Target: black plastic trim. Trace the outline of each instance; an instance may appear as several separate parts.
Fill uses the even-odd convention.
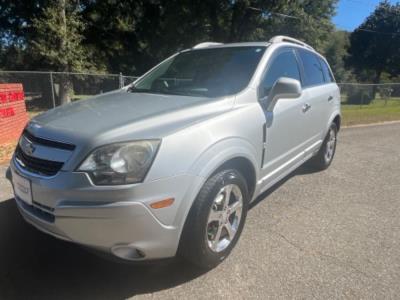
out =
[[[32,142],[45,146],[61,149],[73,151],[74,150],[76,146],[72,144],[61,142],[50,140],[38,137],[37,137],[32,134],[26,129],[23,132],[23,134],[26,138]]]

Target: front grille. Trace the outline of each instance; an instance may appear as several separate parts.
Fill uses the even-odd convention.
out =
[[[50,147],[61,149],[73,151],[75,149],[75,145],[74,145],[67,143],[50,140],[34,136],[29,131],[25,129],[23,132],[23,134],[27,139],[36,144],[39,144]]]
[[[46,160],[30,156],[23,152],[18,144],[15,153],[15,158],[19,165],[24,169],[30,172],[35,173],[40,175],[51,176],[56,174],[63,166],[63,162],[61,162]]]

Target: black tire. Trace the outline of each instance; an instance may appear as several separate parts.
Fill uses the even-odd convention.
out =
[[[204,184],[194,202],[187,217],[183,230],[178,251],[178,254],[188,261],[204,269],[210,269],[216,266],[228,256],[240,237],[245,221],[247,213],[249,199],[246,181],[240,173],[233,169],[219,171],[210,177]],[[235,234],[226,248],[220,252],[216,252],[211,249],[209,245],[209,228],[210,224],[208,219],[212,207],[214,207],[217,196],[223,188],[231,184],[235,185],[240,189],[242,196],[242,207],[240,220]]]
[[[332,162],[335,154],[336,149],[337,133],[337,127],[335,123],[332,123],[324,140],[317,154],[312,158],[310,160],[308,164],[310,167],[316,170],[320,171],[324,170],[328,168]],[[333,151],[329,159],[327,159],[326,155],[327,149],[329,146],[328,142],[330,141],[330,137],[331,131],[334,135],[334,142],[332,151]]]

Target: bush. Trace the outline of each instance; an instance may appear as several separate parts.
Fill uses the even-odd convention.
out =
[[[400,97],[400,85],[393,85],[392,88],[393,90],[391,94],[392,97]]]
[[[370,88],[368,88],[356,87],[350,86],[347,92],[347,103],[350,104],[370,104],[372,101],[374,97],[373,96],[373,90]]]

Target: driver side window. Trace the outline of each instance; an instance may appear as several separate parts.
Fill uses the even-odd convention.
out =
[[[260,98],[264,98],[268,96],[271,89],[277,80],[281,77],[286,77],[295,79],[300,81],[300,74],[297,60],[294,53],[292,49],[285,49],[273,58],[272,62],[267,67],[267,71],[261,83],[259,92]]]

